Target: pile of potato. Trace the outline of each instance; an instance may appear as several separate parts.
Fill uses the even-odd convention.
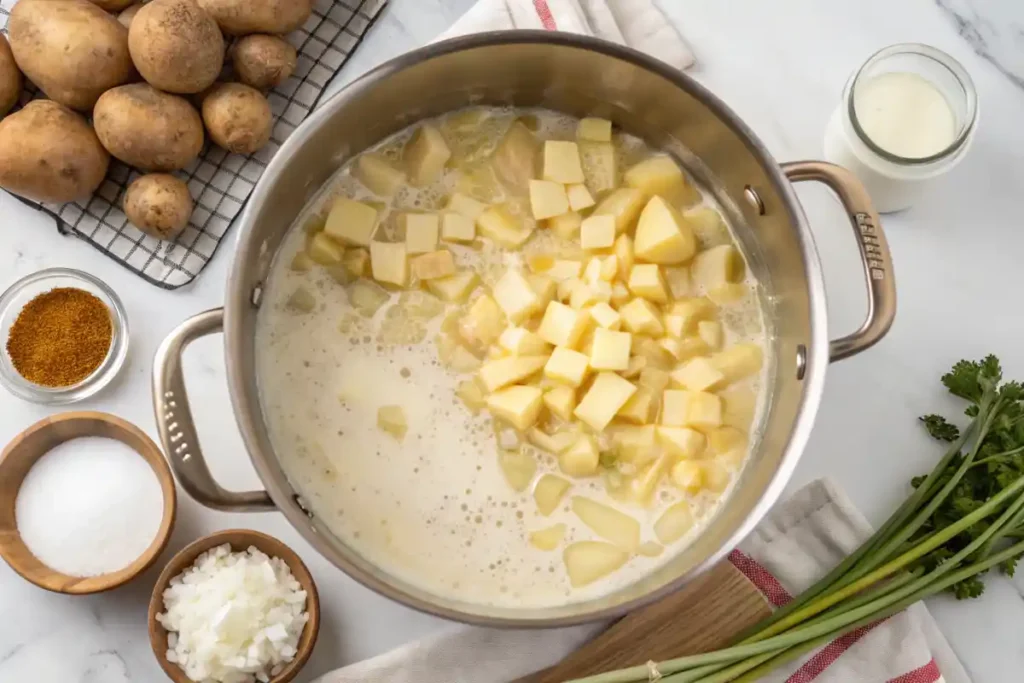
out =
[[[35,201],[62,203],[85,199],[97,190],[105,176],[111,156],[146,173],[129,185],[122,202],[126,217],[143,232],[164,239],[173,239],[186,227],[194,205],[186,184],[171,173],[186,167],[200,155],[206,136],[229,152],[250,155],[266,145],[271,136],[272,114],[265,92],[290,77],[296,66],[297,52],[281,35],[301,27],[312,13],[312,0],[20,0],[13,8],[8,25],[9,39],[0,34],[0,118],[0,152],[0,188]],[[12,114],[26,78],[48,98],[35,100]]]

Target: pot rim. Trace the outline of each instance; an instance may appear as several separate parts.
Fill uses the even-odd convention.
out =
[[[829,359],[825,290],[821,264],[807,220],[792,186],[780,166],[754,132],[725,103],[690,76],[637,50],[593,37],[540,30],[488,31],[434,43],[392,58],[343,86],[328,98],[290,135],[265,169],[240,220],[238,240],[227,283],[224,316],[225,354],[230,398],[247,453],[271,499],[293,527],[317,550],[323,540],[268,466],[275,456],[263,450],[254,424],[263,417],[252,415],[244,401],[248,376],[240,355],[229,351],[240,346],[244,333],[240,311],[252,302],[243,273],[245,265],[260,256],[263,246],[251,237],[254,218],[267,203],[268,190],[286,170],[294,148],[301,146],[304,131],[318,128],[366,90],[417,63],[448,54],[488,46],[524,44],[552,44],[598,52],[655,73],[697,97],[749,145],[782,198],[785,208],[797,223],[797,238],[805,263],[808,291],[810,332],[802,381],[806,388],[787,443],[775,473],[744,520],[716,551],[691,571],[646,594],[614,606],[562,616],[517,618],[468,612],[426,601],[334,554],[328,559],[360,584],[403,605],[431,615],[465,623],[495,627],[526,628],[562,627],[620,617],[682,588],[721,561],[753,530],[782,494],[809,439],[824,387],[824,378]]]

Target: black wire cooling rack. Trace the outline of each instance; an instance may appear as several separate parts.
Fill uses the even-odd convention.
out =
[[[352,55],[388,0],[315,0],[313,14],[303,27],[286,36],[298,52],[296,71],[290,79],[267,94],[275,121],[270,143],[251,156],[233,155],[208,142],[197,160],[176,174],[187,182],[196,205],[188,226],[173,242],[149,237],[130,224],[120,208],[121,198],[128,184],[140,173],[113,159],[104,183],[90,199],[62,205],[44,204],[17,198],[53,217],[61,234],[72,235],[84,241],[154,285],[171,290],[190,284],[208,264],[226,235],[233,219],[240,213],[267,163],[298,124],[316,107],[327,84]],[[10,10],[18,0],[0,0],[0,28],[5,31]],[[25,102],[37,94],[31,87],[24,95]]]

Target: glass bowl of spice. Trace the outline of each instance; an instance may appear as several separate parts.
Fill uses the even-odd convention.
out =
[[[0,354],[0,382],[13,394],[33,402],[52,405],[73,403],[96,394],[114,378],[125,362],[128,345],[128,323],[126,313],[116,294],[102,281],[84,272],[66,268],[51,268],[27,276],[16,282],[0,296],[0,340],[3,350]]]

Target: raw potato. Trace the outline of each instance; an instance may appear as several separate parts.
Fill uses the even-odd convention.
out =
[[[126,9],[137,0],[89,0],[93,4],[109,12],[117,12]]]
[[[0,121],[0,187],[25,198],[46,202],[63,203],[88,197],[100,186],[109,165],[109,155],[85,119],[65,106],[49,100],[34,100],[17,112]]]
[[[96,133],[104,147],[115,157],[128,164],[144,170],[159,171],[171,171],[183,168],[196,159],[202,149],[204,138],[202,119],[185,98],[164,93],[147,84],[137,83],[111,89],[102,95],[94,108],[93,121]]]
[[[188,223],[193,207],[193,202],[186,184],[181,180],[169,174],[148,174],[137,179],[128,186],[123,201],[123,209],[129,220],[139,229],[145,233],[160,239],[170,240],[178,236]]]
[[[252,154],[268,143],[271,133],[272,119],[269,102],[259,91],[246,85],[237,83],[222,83],[211,89],[204,99],[202,105],[202,116],[211,139],[217,144],[228,151],[245,155]]]
[[[198,0],[200,6],[210,14],[225,33],[231,35],[243,35],[255,33],[285,34],[303,25],[312,13],[312,0],[261,0],[257,2],[250,0]]]
[[[11,11],[8,26],[10,44],[15,60],[26,78],[39,87],[49,99],[74,109],[88,112],[103,92],[131,80],[135,72],[128,49],[128,31],[111,15],[86,0],[63,0],[47,2],[18,2]]]
[[[119,13],[117,17],[118,21],[127,28],[129,28],[135,16],[143,6],[143,2],[138,2],[138,3],[131,5]]]
[[[201,92],[213,84],[221,72],[224,63],[225,47],[223,37],[215,21],[192,0],[153,0],[140,9],[132,21],[128,36],[128,44],[133,62],[145,80],[155,87],[168,92],[184,94]]]
[[[577,588],[590,584],[620,568],[629,558],[629,554],[611,544],[597,541],[580,541],[567,546],[563,554],[563,558],[572,586]]]
[[[0,34],[0,117],[6,115],[18,101],[22,88],[22,76],[16,64],[9,44],[5,35]]]
[[[231,50],[231,57],[235,72],[242,83],[261,90],[271,89],[288,79],[295,70],[297,58],[296,49],[281,37],[271,35],[257,34],[243,37],[236,42]]]

